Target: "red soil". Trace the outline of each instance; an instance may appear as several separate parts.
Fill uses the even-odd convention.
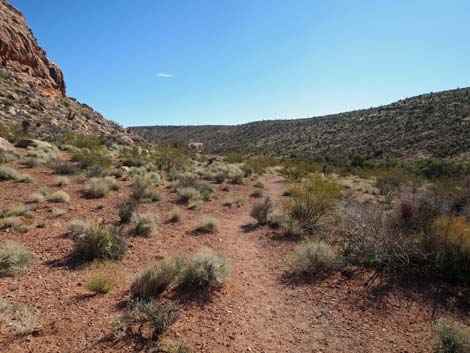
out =
[[[338,273],[327,278],[307,281],[289,274],[287,261],[295,243],[285,240],[279,231],[249,225],[255,222],[249,215],[252,200],[248,196],[253,189],[251,181],[241,186],[229,185],[230,192],[223,192],[220,185],[214,185],[217,197],[196,210],[188,210],[164,187],[158,189],[164,199],[159,203],[141,205],[140,211],[154,212],[159,218],[159,228],[151,238],[126,237],[128,250],[123,260],[72,268],[67,260],[74,242],[64,237],[69,222],[75,219],[115,221],[119,218],[115,205],[128,197],[128,185],[121,181],[121,189],[102,199],[89,200],[82,197],[83,177],[75,175],[70,186],[59,188],[53,186],[54,175],[50,169],[24,169],[35,179],[31,185],[0,182],[2,210],[28,201],[30,195],[41,186],[47,186],[51,191],[64,190],[72,196],[69,204],[41,203],[35,213],[35,224],[26,234],[0,231],[1,238],[19,242],[36,254],[37,258],[24,276],[0,278],[0,296],[17,304],[37,306],[41,313],[40,328],[31,336],[19,337],[5,325],[0,324],[0,352],[132,352],[136,350],[135,342],[123,340],[117,343],[102,340],[111,333],[110,322],[122,312],[122,306],[129,297],[129,288],[133,278],[140,270],[164,257],[179,254],[189,257],[205,245],[225,254],[233,269],[226,287],[207,300],[199,299],[183,301],[169,293],[165,295],[165,301],[171,300],[180,306],[179,318],[162,339],[163,344],[180,341],[191,347],[193,352],[219,353],[226,352],[358,352],[430,352],[431,324],[433,317],[454,316],[462,320],[462,310],[458,311],[459,296],[449,293],[446,301],[433,302],[433,288],[417,281],[384,290],[380,296],[363,286],[367,276],[360,274],[349,276]],[[85,288],[89,277],[103,272],[113,279],[115,286],[107,295],[93,295]],[[190,230],[201,215],[209,215],[221,221],[217,235],[194,235]],[[277,207],[281,208],[283,187],[282,178],[273,176],[266,179],[265,195],[270,195]],[[242,208],[222,206],[224,197],[241,196],[247,197]],[[183,213],[182,222],[175,224],[166,222],[176,208]],[[68,213],[56,218],[49,212],[52,207],[66,208]]]

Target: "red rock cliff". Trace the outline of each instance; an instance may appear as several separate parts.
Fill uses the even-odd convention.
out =
[[[28,26],[22,13],[16,9],[5,0],[0,0],[0,69],[4,69],[20,78],[24,82],[31,83],[37,87],[45,94],[53,96],[65,95],[65,83],[62,72],[55,63],[48,60],[46,53],[38,44],[36,39]]]

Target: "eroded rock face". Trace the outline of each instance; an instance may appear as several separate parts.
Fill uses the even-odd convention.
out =
[[[46,53],[38,44],[36,39],[28,26],[22,13],[16,9],[5,0],[0,0],[0,69],[3,69],[16,76],[24,82],[31,83],[37,87],[42,93],[52,96],[64,96],[66,88],[63,74],[56,64],[47,59]]]

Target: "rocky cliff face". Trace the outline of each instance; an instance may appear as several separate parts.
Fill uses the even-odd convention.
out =
[[[0,67],[15,75],[23,81],[35,85],[42,93],[53,96],[58,95],[65,96],[65,84],[62,72],[57,66],[47,58],[46,53],[38,44],[36,39],[27,24],[23,15],[5,0],[0,0]]]
[[[0,0],[0,123],[25,129],[42,139],[53,141],[57,140],[63,133],[70,132],[79,134],[100,136],[109,141],[129,144],[143,139],[107,119],[87,105],[65,95],[66,88],[62,72],[57,65],[48,60],[46,53],[38,44],[32,32],[29,28],[22,14],[5,0]]]

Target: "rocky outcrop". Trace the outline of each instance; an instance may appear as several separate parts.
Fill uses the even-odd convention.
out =
[[[115,123],[106,119],[88,105],[83,104],[72,98],[66,96],[66,88],[62,72],[55,63],[48,60],[46,53],[38,44],[23,15],[5,0],[0,0],[0,124],[11,126],[21,129],[41,139],[54,142],[67,133],[99,136],[105,141],[130,144],[143,139]]]
[[[12,74],[17,76],[24,82],[32,83],[38,87],[43,93],[51,95],[65,95],[65,82],[62,72],[55,63],[48,60],[46,53],[38,44],[36,39],[27,24],[22,14],[5,0],[0,0],[0,67]]]

